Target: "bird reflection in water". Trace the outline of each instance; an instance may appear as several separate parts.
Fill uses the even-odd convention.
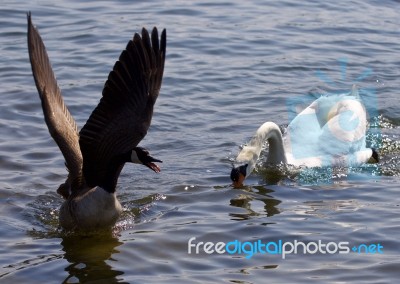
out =
[[[124,272],[113,269],[113,267],[108,263],[113,260],[113,255],[118,254],[119,250],[116,248],[122,244],[112,232],[102,232],[101,234],[83,235],[72,235],[63,237],[63,241],[61,243],[65,252],[64,257],[70,264],[64,269],[69,273],[63,283],[82,283],[102,281],[105,283],[123,283],[121,276]]]
[[[243,191],[235,197],[230,200],[230,205],[236,207],[246,209],[247,213],[229,213],[233,220],[247,220],[255,216],[260,216],[266,214],[267,217],[271,217],[275,215],[281,213],[277,207],[282,201],[275,199],[268,194],[274,192],[273,190],[266,188],[262,186],[254,186],[252,187],[243,187],[239,190]],[[254,205],[260,203],[260,202],[264,202],[263,209],[265,213],[261,212],[258,208],[253,208],[258,205]]]

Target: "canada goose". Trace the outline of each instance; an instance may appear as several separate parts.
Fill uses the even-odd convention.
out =
[[[314,101],[304,110],[294,118],[288,126],[283,136],[279,126],[272,122],[266,122],[258,128],[255,135],[247,145],[243,147],[236,158],[234,166],[230,175],[235,187],[242,186],[244,179],[250,175],[256,164],[265,141],[269,143],[269,149],[266,164],[271,165],[288,164],[296,166],[318,167],[333,166],[358,166],[369,161],[371,157],[378,163],[378,154],[374,149],[366,148],[367,113],[358,93],[357,87],[354,85],[350,94],[323,96]]]
[[[37,29],[33,26],[30,13],[28,13],[28,47],[33,76],[40,97],[45,120],[51,135],[59,147],[65,159],[69,174],[65,182],[56,191],[66,199],[61,207],[59,215],[60,225],[66,230],[77,229],[89,230],[97,228],[113,226],[121,213],[122,208],[115,194],[118,177],[125,163],[130,162],[144,165],[156,172],[160,171],[160,167],[153,162],[162,162],[150,156],[148,151],[136,145],[144,138],[151,123],[153,108],[160,91],[163,76],[166,48],[166,32],[164,28],[159,42],[158,30],[154,27],[150,37],[148,31],[143,28],[141,36],[136,33],[120,56],[109,75],[104,87],[101,100],[79,133],[76,123],[66,106],[64,102],[49,60],[45,47]]]

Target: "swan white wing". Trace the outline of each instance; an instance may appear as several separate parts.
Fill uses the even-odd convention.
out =
[[[319,137],[321,134],[321,126],[317,116],[318,104],[318,100],[316,100],[294,118],[288,126],[283,139],[287,162],[290,164],[298,166],[302,165],[313,166],[320,166],[320,155],[322,154],[317,151],[319,142]]]
[[[365,141],[365,136],[367,124],[365,109],[359,97],[357,88],[353,86],[352,93],[346,94],[320,97],[293,119],[287,128],[287,132],[284,138],[285,148],[288,163],[296,165],[317,166],[348,165],[358,165],[365,162],[370,158],[372,151],[366,148]]]
[[[357,96],[342,96],[335,105],[332,106],[327,116],[327,123],[323,126],[319,140],[319,151],[325,154],[326,159],[323,164],[330,165],[352,166],[367,162],[372,153],[371,149],[367,149],[365,139],[367,127],[367,120],[366,111],[363,105]]]

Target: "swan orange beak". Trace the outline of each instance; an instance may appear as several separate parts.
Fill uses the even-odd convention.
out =
[[[245,179],[245,176],[241,173],[239,173],[237,180],[233,181],[233,187],[235,188],[239,188],[243,186],[243,183]]]
[[[247,164],[237,167],[233,167],[231,171],[230,177],[233,183],[234,188],[238,188],[243,186],[243,183],[246,177],[246,175],[248,164]]]

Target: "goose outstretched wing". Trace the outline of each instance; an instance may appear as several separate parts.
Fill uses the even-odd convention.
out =
[[[119,160],[125,154],[131,151],[145,136],[150,125],[153,112],[153,107],[160,91],[164,68],[166,45],[166,30],[162,31],[160,41],[157,29],[152,29],[151,37],[144,27],[141,35],[135,34],[121,54],[109,75],[104,87],[101,100],[80,132],[80,146],[83,157],[83,171],[87,184],[91,186],[102,185],[110,179],[109,175],[114,173],[113,166],[121,164]]]
[[[65,159],[68,170],[72,179],[80,177],[82,166],[82,157],[79,145],[79,136],[76,123],[66,106],[64,102],[48,57],[45,46],[38,31],[33,25],[30,12],[28,14],[28,48],[32,71],[36,86],[40,97],[45,120],[51,135],[59,147]]]

